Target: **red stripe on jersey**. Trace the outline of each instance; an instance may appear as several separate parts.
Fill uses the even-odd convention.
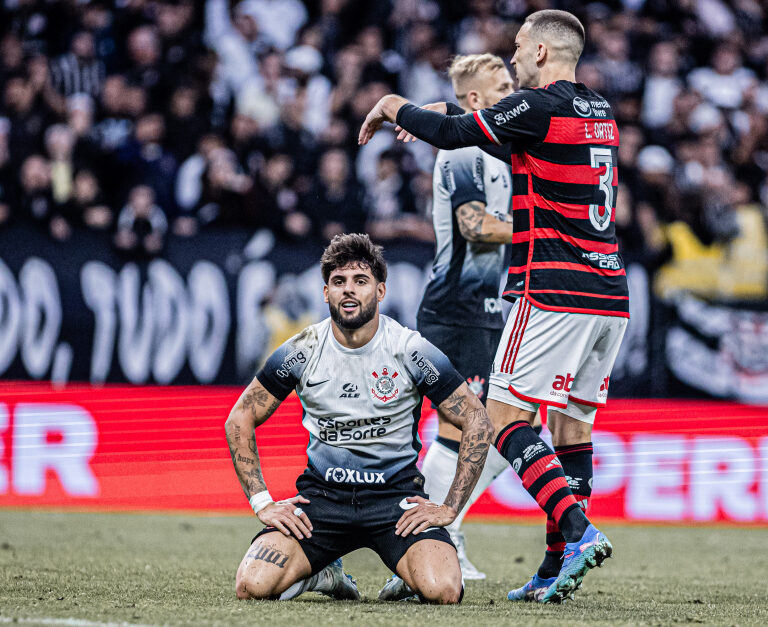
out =
[[[619,146],[619,134],[617,125],[614,120],[605,120],[590,118],[552,117],[547,135],[543,143],[568,144],[587,144]]]
[[[618,252],[618,243],[609,243],[572,237],[553,228],[536,228],[534,232],[535,239],[560,239],[572,245],[588,251],[609,254]]]
[[[615,270],[602,268],[595,268],[584,264],[565,262],[532,262],[530,266],[532,270],[538,270],[557,269],[596,273],[602,276],[625,276],[626,273],[624,269]]]
[[[482,118],[479,116],[476,110],[472,115],[480,127],[482,131],[485,135],[493,144],[497,144],[497,143],[483,122]]]
[[[535,204],[538,209],[554,211],[567,218],[574,219],[588,219],[590,205],[571,203],[564,203],[555,201],[551,201],[543,197],[539,194],[535,194]],[[615,211],[611,210],[611,222],[615,222]],[[603,210],[606,210],[603,205],[598,206]]]
[[[513,234],[513,237],[511,243],[514,244],[528,242],[530,238],[530,231],[526,230],[526,231],[517,232]]]
[[[598,167],[592,167],[589,165],[571,165],[554,163],[541,159],[534,158],[529,155],[528,160],[531,174],[543,179],[560,183],[596,185],[600,182],[600,178],[606,171],[604,166]],[[613,172],[612,185],[618,185],[618,170],[614,165]]]
[[[538,308],[549,311],[565,312],[570,313],[580,313],[629,318],[630,318],[629,312],[577,307],[564,307],[544,304],[533,297],[527,296],[531,303]],[[600,294],[589,294],[593,298],[600,298]],[[537,401],[546,403],[553,404],[548,401]]]
[[[591,297],[592,298],[599,298],[619,300],[629,300],[629,296],[621,296],[598,294],[577,291],[557,290],[552,290],[540,289],[538,290],[530,290],[531,294],[540,293],[546,293],[570,295]],[[510,293],[509,291],[504,293]]]

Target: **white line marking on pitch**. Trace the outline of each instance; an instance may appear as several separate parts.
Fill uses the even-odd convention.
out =
[[[51,618],[47,617],[35,618],[31,617],[23,618],[0,616],[0,623],[34,624],[41,625],[61,625],[73,627],[152,627],[154,626],[135,623],[121,622],[101,622],[72,618]]]

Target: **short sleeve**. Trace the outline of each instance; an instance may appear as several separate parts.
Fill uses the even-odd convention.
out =
[[[257,379],[268,392],[280,400],[284,400],[298,384],[309,358],[309,352],[306,346],[296,343],[292,337],[271,354],[262,368],[256,375]]]
[[[472,201],[478,201],[486,203],[486,197],[484,181],[484,159],[482,153],[475,148],[464,148],[447,152],[440,166],[440,170],[443,184],[450,197],[452,209]]]
[[[542,141],[547,135],[550,117],[548,111],[547,100],[541,90],[524,89],[507,96],[496,104],[480,111],[476,111],[472,114],[482,131],[491,142],[498,146],[506,143],[535,142]]]
[[[439,405],[453,393],[464,381],[463,377],[458,373],[446,355],[416,332],[412,332],[406,343],[404,358],[408,372],[421,394],[428,397],[435,405]]]

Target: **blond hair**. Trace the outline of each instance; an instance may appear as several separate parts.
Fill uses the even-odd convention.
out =
[[[488,53],[482,54],[457,55],[453,60],[448,70],[448,74],[451,80],[457,99],[465,98],[469,89],[470,82],[477,78],[483,72],[490,72],[506,67],[503,60],[499,56]]]

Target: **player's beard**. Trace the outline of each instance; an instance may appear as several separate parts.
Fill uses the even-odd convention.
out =
[[[358,329],[373,319],[376,313],[377,301],[373,297],[367,307],[364,303],[360,302],[358,313],[350,318],[345,318],[342,313],[340,306],[335,306],[329,302],[329,309],[332,320],[341,328],[349,330],[354,330]]]

